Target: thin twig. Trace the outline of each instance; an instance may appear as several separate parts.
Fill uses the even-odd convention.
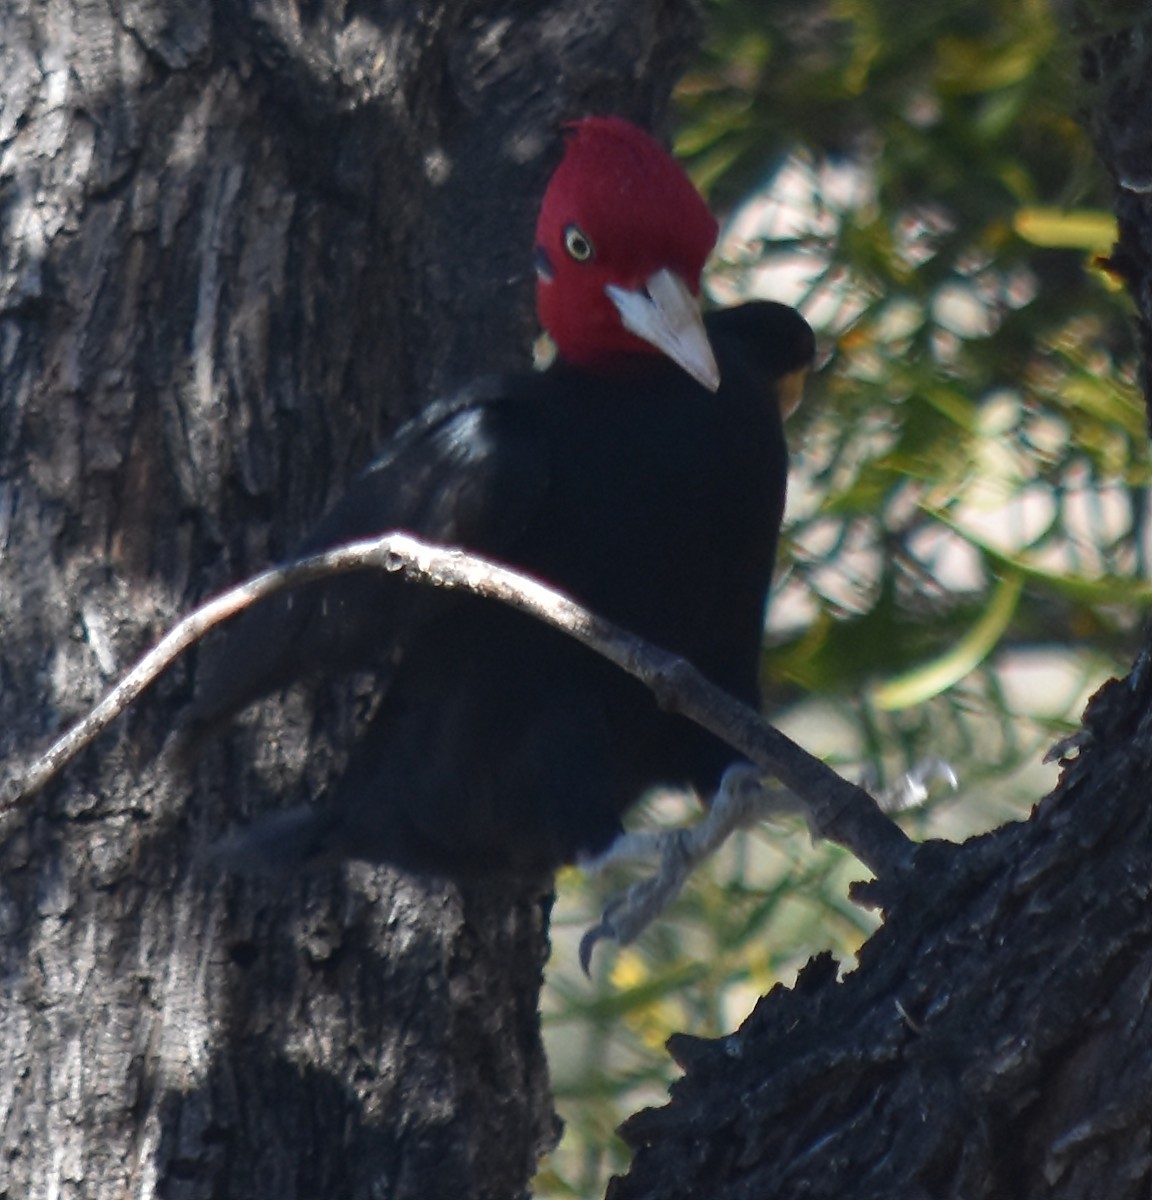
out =
[[[382,568],[414,583],[472,592],[510,605],[565,632],[646,684],[666,710],[684,715],[726,742],[765,772],[775,776],[804,802],[813,832],[844,846],[878,875],[885,875],[909,863],[914,845],[867,793],[849,782],[706,679],[684,659],[657,648],[591,612],[558,591],[516,571],[468,553],[428,544],[401,532],[353,543],[271,569],[218,596],[182,620],[78,723],[24,770],[15,772],[0,785],[0,814],[26,802],[85,748],[179,656],[215,626],[274,593],[347,571]]]

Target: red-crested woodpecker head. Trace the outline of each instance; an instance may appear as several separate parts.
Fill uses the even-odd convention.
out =
[[[588,117],[570,125],[564,158],[552,176],[542,202],[536,233],[538,315],[562,358],[577,366],[607,370],[636,355],[666,354],[712,391],[720,378],[701,321],[697,299],[703,267],[719,232],[715,219],[679,164],[648,134],[620,117]]]

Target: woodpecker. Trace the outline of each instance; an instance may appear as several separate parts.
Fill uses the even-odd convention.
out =
[[[535,237],[538,315],[557,350],[545,371],[477,380],[400,429],[299,549],[299,556],[395,530],[471,551],[532,575],[659,647],[678,653],[736,698],[758,707],[762,632],[789,469],[782,421],[815,354],[812,330],[790,306],[761,301],[700,315],[701,273],[717,238],[717,223],[681,167],[650,135],[619,117],[587,117],[568,128],[564,154],[543,195]],[[494,601],[411,585],[380,572],[366,571],[324,580],[265,600],[226,626],[207,648],[187,724],[195,737],[213,731],[255,699],[303,679],[380,665],[382,694],[375,715],[351,751],[347,770],[317,803],[260,821],[234,843],[233,859],[282,871],[354,857],[432,875],[539,874],[606,850],[622,830],[622,815],[644,792],[658,785],[687,786],[707,796],[739,755],[685,718],[662,711],[647,688],[569,637]]]

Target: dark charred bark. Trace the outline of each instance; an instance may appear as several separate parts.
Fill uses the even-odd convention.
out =
[[[631,1173],[609,1189],[610,1198],[703,1196],[921,1197],[1147,1197],[1152,1171],[1152,1020],[1146,1000],[1152,977],[1152,816],[1147,800],[1152,767],[1152,676],[1144,659],[1128,681],[1108,685],[1093,702],[1086,724],[1091,738],[1031,818],[960,846],[928,842],[905,880],[875,897],[886,909],[885,924],[860,953],[858,968],[839,982],[831,959],[814,959],[792,990],[778,988],[763,999],[740,1031],[714,1042],[677,1037],[669,1049],[687,1071],[667,1108],[638,1114],[624,1129],[637,1154]]]
[[[1152,653],[1147,647],[1126,680],[1108,683],[1089,705],[1079,746],[1053,794],[1039,802],[1031,818],[960,845],[926,843],[903,881],[861,892],[885,910],[885,924],[860,953],[858,967],[839,982],[830,958],[814,959],[792,989],[778,988],[762,1000],[741,1030],[716,1041],[674,1037],[669,1050],[686,1071],[665,1108],[638,1113],[623,1130],[636,1152],[631,1171],[609,1187],[609,1200],[778,1197],[877,1198],[1136,1200],[1152,1190],[1152,776]],[[1152,23],[1099,32],[1081,11],[1084,79],[1095,141],[1117,184],[1120,241],[1110,264],[1131,286],[1147,363],[1152,327]]]
[[[657,120],[697,27],[688,0],[561,0],[551,3],[343,3],[12,0],[0,16],[0,757],[25,754],[69,724],[193,602],[285,554],[394,423],[453,380],[526,361],[531,324],[531,221],[563,119],[596,110]],[[367,693],[330,688],[269,704],[180,778],[157,755],[195,683],[194,654],[25,811],[5,818],[0,856],[0,1195],[15,1197],[503,1197],[519,1195],[556,1131],[536,1017],[550,897],[538,887],[461,891],[360,868],[279,886],[223,876],[204,851],[240,819],[315,795],[336,770]]]

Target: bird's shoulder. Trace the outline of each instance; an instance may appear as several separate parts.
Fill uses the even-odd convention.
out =
[[[393,434],[315,530],[305,549],[311,550],[393,529],[402,529],[433,540],[494,551],[491,539],[511,529],[547,485],[547,463],[542,447],[545,436],[534,409],[541,383],[533,374],[482,377],[433,402]]]
[[[726,308],[713,310],[705,314],[705,325],[719,358],[740,358],[754,371],[770,380],[776,380],[811,366],[815,356],[815,337],[807,321],[797,310],[788,305],[773,301],[757,300]]]

